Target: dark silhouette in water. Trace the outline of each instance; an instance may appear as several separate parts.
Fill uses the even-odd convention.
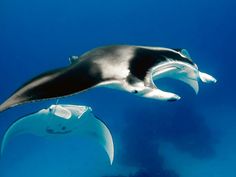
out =
[[[138,109],[138,111],[128,111],[125,118],[126,122],[125,127],[122,133],[123,136],[121,137],[122,145],[121,155],[117,160],[126,165],[138,167],[140,169],[139,173],[135,174],[134,177],[179,177],[176,173],[163,164],[163,157],[158,152],[158,140],[168,141],[181,151],[189,153],[196,158],[209,158],[213,157],[215,153],[214,149],[215,139],[211,131],[207,126],[203,117],[198,114],[190,108],[182,107],[176,107],[168,111],[167,109],[157,109],[148,109],[147,107]]]
[[[210,158],[215,155],[215,151],[214,146],[217,141],[213,133],[208,127],[206,123],[204,118],[191,108],[185,107],[178,109],[176,109],[171,116],[167,117],[166,119],[162,119],[162,123],[164,126],[157,126],[159,130],[159,137],[164,140],[170,142],[179,150],[190,153],[194,157],[199,159],[206,158]]]

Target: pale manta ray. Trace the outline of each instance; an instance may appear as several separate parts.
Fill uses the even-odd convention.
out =
[[[109,130],[103,122],[94,116],[91,108],[86,106],[68,105],[51,105],[49,108],[41,110],[37,112],[21,118],[15,122],[9,127],[4,135],[1,146],[1,154],[2,156],[8,142],[14,137],[21,134],[26,134],[26,133],[44,137],[65,137],[73,135],[77,135],[89,137],[96,142],[101,145],[106,152],[109,158],[110,164],[112,164],[114,156],[114,149],[113,140],[111,134]]]
[[[57,98],[74,94],[95,87],[101,86],[126,91],[142,97],[161,100],[174,101],[180,99],[180,96],[173,93],[160,90],[154,83],[154,80],[165,77],[168,77],[180,80],[190,85],[195,91],[197,93],[199,89],[198,80],[207,83],[215,83],[216,79],[208,74],[199,71],[197,65],[193,62],[186,49],[174,49],[158,47],[132,46],[130,45],[113,45],[93,49],[80,56],[74,56],[70,57],[71,64],[69,66],[44,73],[26,83],[22,86],[9,98],[0,106],[0,112],[20,104],[51,98]]]

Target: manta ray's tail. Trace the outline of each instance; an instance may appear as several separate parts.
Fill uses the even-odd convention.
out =
[[[83,68],[79,68],[72,64],[71,66],[47,72],[38,76],[28,82],[21,87],[9,98],[2,104],[0,106],[0,112],[20,104],[46,99],[52,98],[56,98],[65,96],[70,95],[89,88],[97,84],[97,82],[92,77],[90,73]]]

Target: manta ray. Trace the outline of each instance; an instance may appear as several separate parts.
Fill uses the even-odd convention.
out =
[[[96,87],[106,87],[125,91],[142,97],[160,100],[173,101],[180,99],[180,97],[174,93],[168,92],[161,90],[155,85],[154,81],[161,78],[166,77],[174,78],[184,82],[191,86],[195,91],[197,93],[199,89],[198,82],[200,80],[206,83],[215,83],[216,79],[208,74],[199,71],[197,66],[191,58],[186,49],[174,49],[158,47],[134,46],[130,45],[112,45],[93,49],[80,56],[73,56],[69,58],[70,62],[70,65],[63,68],[56,69],[42,74],[34,78],[23,85],[10,96],[4,103],[0,105],[0,112],[20,104],[52,98],[57,98],[66,96],[81,92]]]
[[[2,156],[8,142],[14,137],[21,134],[26,134],[26,133],[44,137],[65,137],[73,135],[77,135],[89,137],[95,141],[103,147],[107,154],[109,158],[110,164],[112,164],[114,156],[114,149],[113,140],[110,132],[106,125],[93,114],[91,108],[86,106],[68,105],[51,105],[49,108],[41,110],[37,112],[21,118],[16,121],[9,127],[4,135],[1,146],[1,154]]]

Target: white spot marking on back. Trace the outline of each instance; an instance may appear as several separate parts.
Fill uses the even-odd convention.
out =
[[[130,72],[129,67],[129,62],[130,60],[133,56],[134,50],[129,49],[131,48],[124,49],[125,48],[115,51],[115,53],[111,55],[106,55],[108,56],[95,60],[94,62],[101,68],[102,74],[103,79],[115,79],[119,80],[127,78]]]

